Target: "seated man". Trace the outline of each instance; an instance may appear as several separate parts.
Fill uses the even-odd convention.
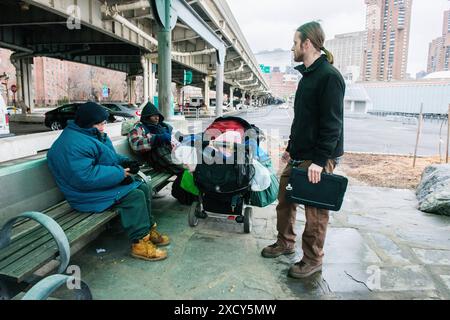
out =
[[[171,134],[172,134],[172,127],[168,124],[164,122],[164,117],[152,103],[148,102],[142,111],[140,121],[136,123],[128,134],[128,139],[131,149],[138,154],[142,155],[149,164],[158,171],[164,171],[178,175],[182,174],[184,170],[183,166],[174,163],[171,153],[172,153],[173,146]]]
[[[92,212],[99,213],[108,209],[118,209],[122,224],[129,238],[132,242],[131,255],[136,258],[153,261],[167,258],[167,252],[156,247],[169,244],[169,238],[158,233],[151,211],[151,203],[149,195],[149,187],[144,183],[134,180],[131,174],[136,174],[139,170],[138,163],[116,153],[111,141],[104,131],[108,114],[105,108],[93,102],[87,102],[78,108],[75,121],[68,121],[68,125],[59,137],[53,144],[47,155],[49,168],[53,175],[59,188],[72,208],[81,212]]]

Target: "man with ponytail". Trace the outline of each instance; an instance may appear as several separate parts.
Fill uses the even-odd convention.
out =
[[[278,234],[276,243],[264,248],[261,255],[267,258],[272,258],[295,253],[295,243],[296,239],[295,226],[297,205],[286,200],[286,187],[293,167],[307,168],[309,181],[316,184],[320,181],[322,172],[332,173],[337,163],[337,158],[343,155],[343,102],[345,90],[345,83],[339,71],[333,67],[333,54],[324,48],[325,35],[319,23],[315,22],[309,22],[298,28],[294,37],[293,49],[295,62],[304,62],[296,68],[303,76],[299,83],[295,98],[294,107],[295,116],[291,128],[290,140],[282,159],[288,164],[281,175],[277,209],[277,228]],[[306,223],[302,238],[303,257],[289,269],[289,276],[296,278],[304,278],[322,270],[323,250],[329,217],[328,210],[305,206]]]

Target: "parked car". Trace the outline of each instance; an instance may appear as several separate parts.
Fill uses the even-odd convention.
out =
[[[8,106],[6,109],[8,115],[19,114],[23,113],[21,112],[23,111],[19,108],[15,108],[14,106]]]
[[[48,127],[55,131],[63,129],[67,126],[67,120],[74,120],[78,107],[84,103],[71,103],[63,105],[45,113],[45,117],[44,124]],[[115,122],[116,118],[113,113],[108,110],[110,109],[104,108],[109,112],[110,118],[109,116],[108,122]]]
[[[106,102],[101,104],[103,105],[103,106],[109,109],[114,116],[119,117],[119,116],[127,118],[140,118],[142,110],[137,106],[133,104],[124,103]]]

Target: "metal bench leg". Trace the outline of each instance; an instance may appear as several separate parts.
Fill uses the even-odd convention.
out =
[[[11,286],[6,280],[0,279],[0,300],[11,300],[14,295],[11,291]]]
[[[0,300],[10,300],[22,291],[25,290],[28,285],[24,283],[17,283],[17,282],[10,279],[4,278],[0,276]]]
[[[22,300],[44,300],[48,298],[52,293],[63,285],[73,281],[80,281],[80,289],[72,289],[75,295],[75,300],[92,300],[92,295],[88,285],[84,282],[72,276],[65,275],[59,274],[55,274],[45,278],[40,281],[35,285],[23,296]]]
[[[34,220],[39,223],[45,228],[47,229],[54,239],[57,244],[59,251],[60,264],[59,266],[58,273],[63,273],[66,269],[69,263],[70,255],[70,246],[66,235],[63,230],[57,222],[48,216],[42,213],[38,212],[25,212],[9,220],[5,223],[0,231],[0,249],[7,247],[11,241],[11,235],[12,229],[14,225],[17,221],[26,219],[30,219]]]

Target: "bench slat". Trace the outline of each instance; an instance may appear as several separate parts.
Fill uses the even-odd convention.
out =
[[[14,253],[38,241],[44,237],[51,239],[51,237],[49,233],[46,229],[39,225],[38,227],[33,229],[28,233],[17,239],[13,240],[9,246],[0,252],[0,263],[9,256]],[[81,219],[81,217],[77,217],[79,214],[70,214],[74,212],[72,208],[72,211],[58,218],[56,221],[63,229],[67,226],[66,225],[76,219]]]
[[[41,225],[33,220],[29,220],[27,224],[17,227],[18,231],[17,231],[15,226],[13,234],[11,244],[21,240],[23,238],[36,231],[41,229]],[[45,213],[45,214],[53,219],[59,223],[63,219],[69,214],[74,211],[70,206],[61,206],[54,211]],[[22,229],[26,226],[29,227],[26,229]],[[1,258],[1,253],[0,256]]]
[[[3,273],[10,265],[14,265],[16,261],[17,261],[23,258],[27,258],[30,254],[41,246],[48,242],[54,242],[52,235],[45,231],[43,236],[37,239],[28,245],[17,250],[15,245],[9,248],[12,248],[7,251],[13,250],[13,253],[6,257],[0,261],[0,273]],[[68,222],[60,227],[65,231],[87,218],[84,214],[75,214],[73,220],[69,216]]]
[[[51,260],[56,257],[58,250],[57,245],[53,242],[48,242],[35,250],[25,257],[18,263],[9,266],[2,271],[3,274],[16,279],[20,282],[27,276]],[[117,216],[117,212],[113,211],[107,211],[100,214],[93,214],[71,228],[65,231],[71,246],[76,242],[80,241],[84,237],[88,236],[104,225],[116,216]]]
[[[152,185],[153,189],[160,189],[163,184],[165,185],[165,182],[169,180],[173,175],[168,173],[160,173],[151,177],[152,181]]]

